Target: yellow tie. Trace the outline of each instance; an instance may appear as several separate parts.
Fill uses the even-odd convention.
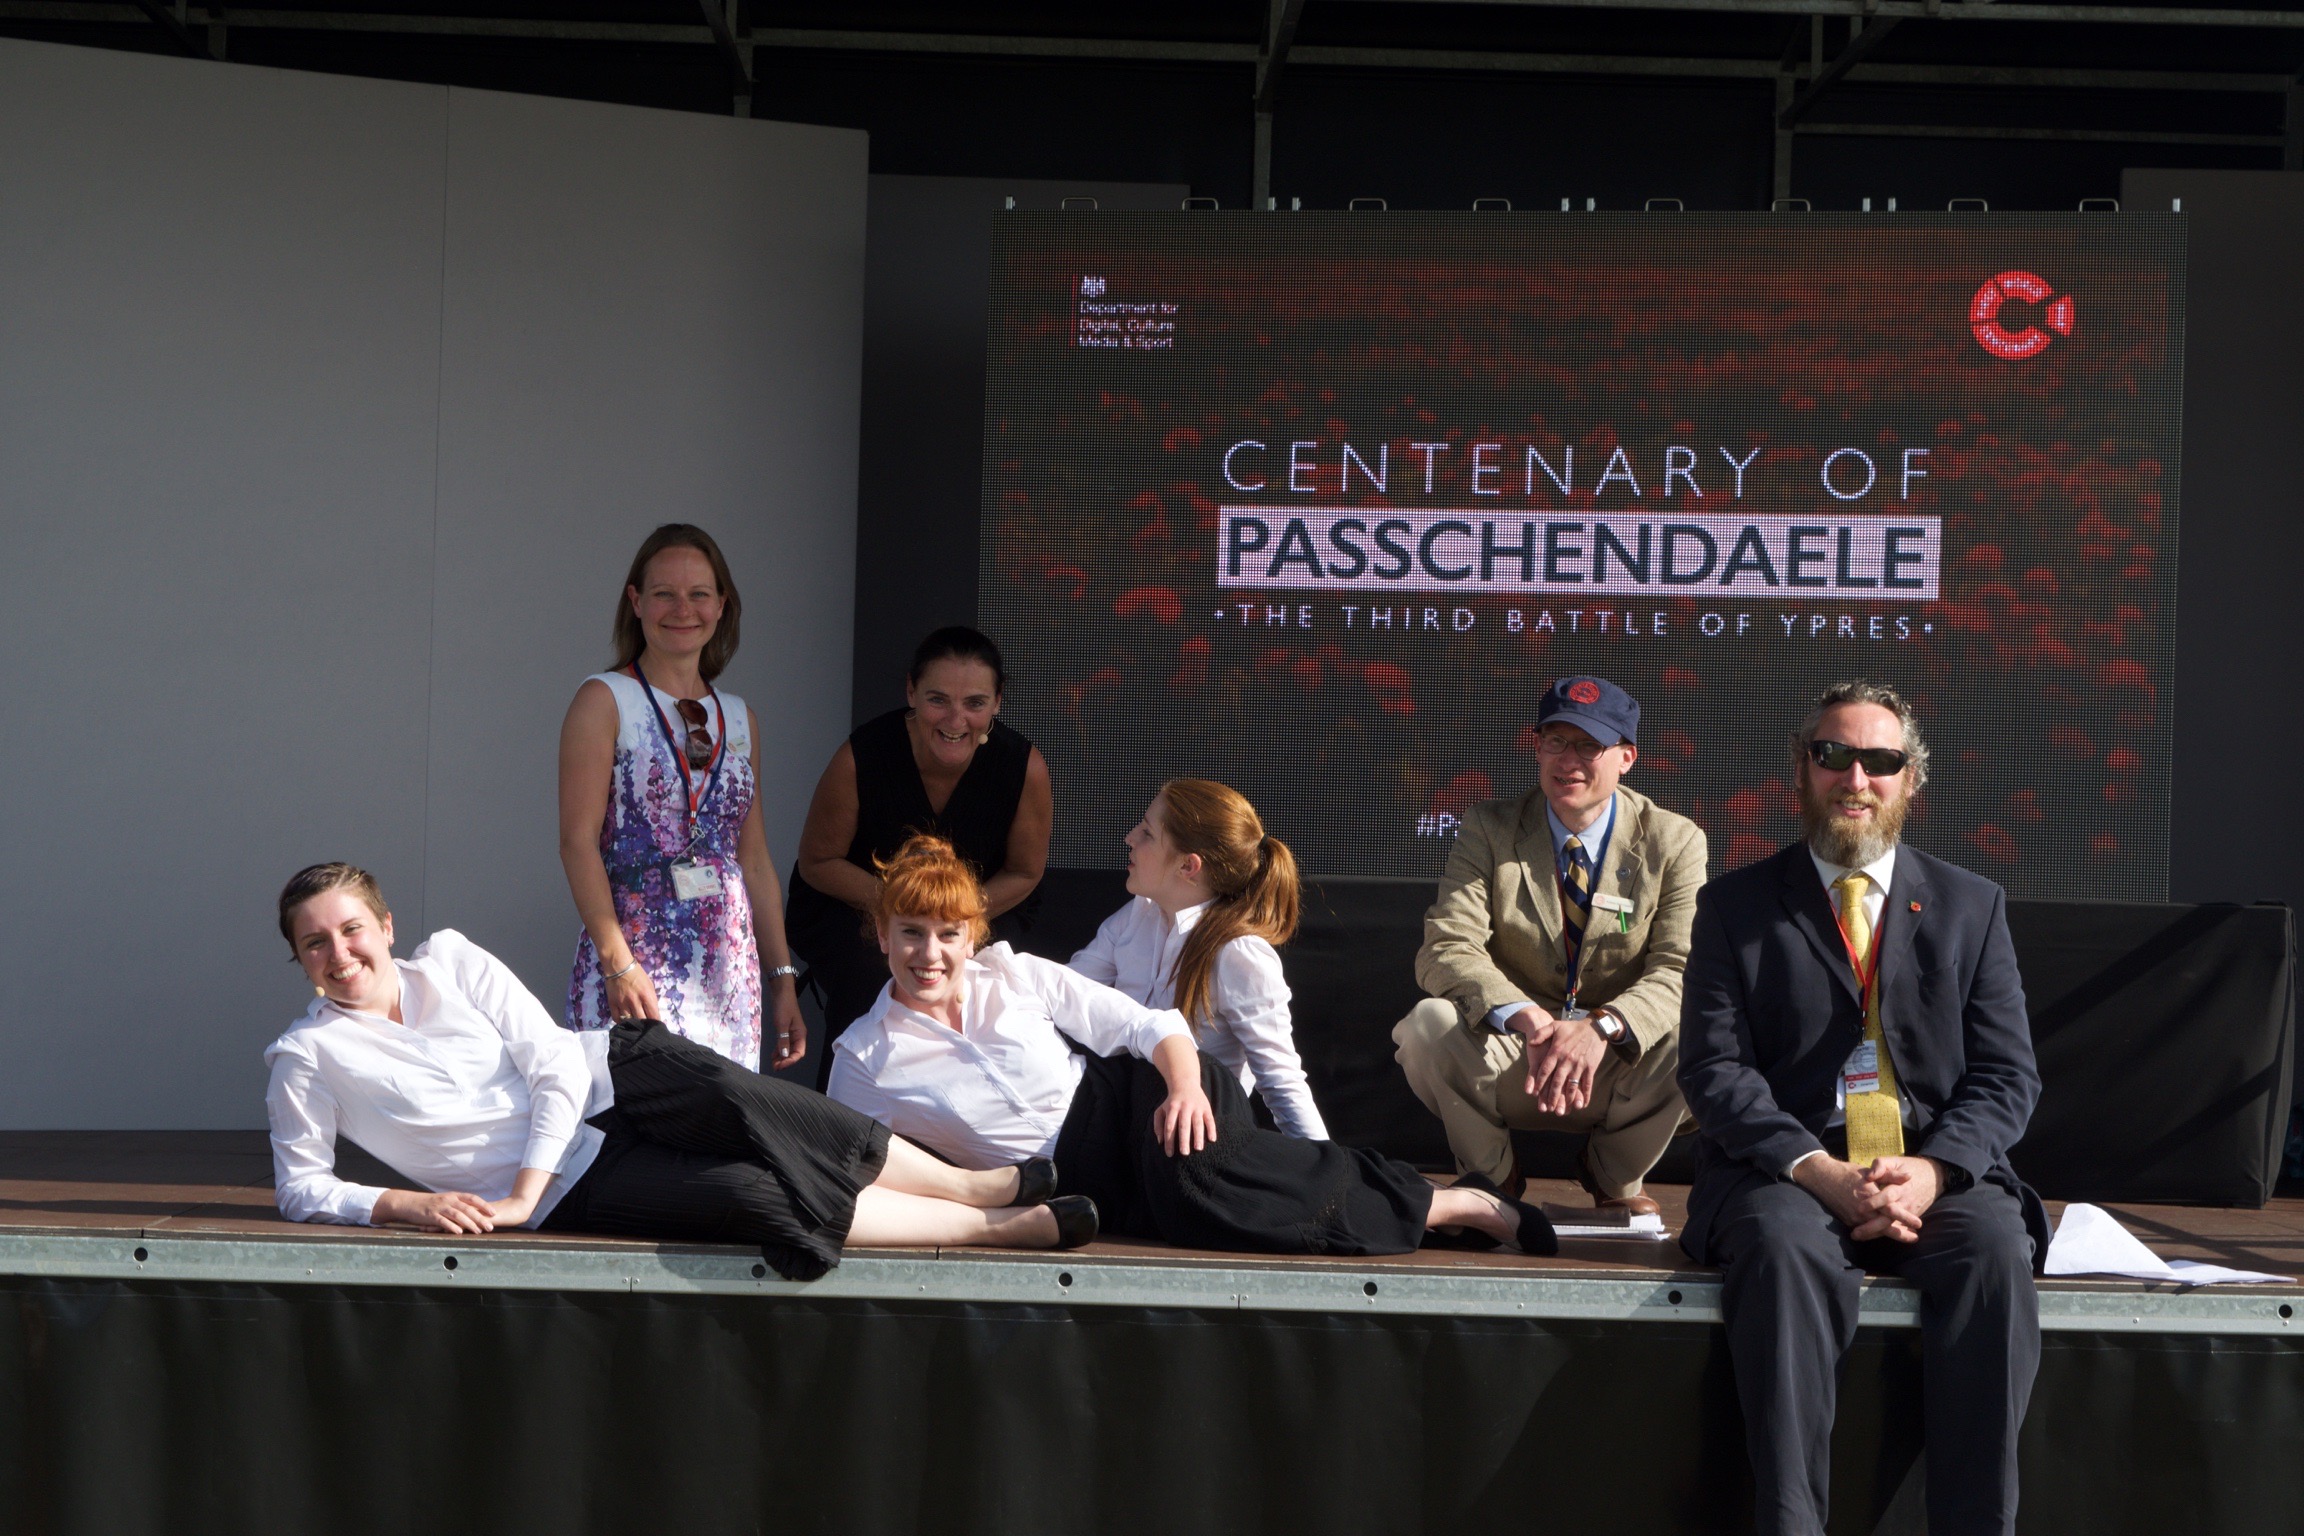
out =
[[[1902,1155],[1904,1148],[1900,1104],[1892,1065],[1881,1022],[1878,979],[1867,991],[1863,1039],[1873,1047],[1877,1066],[1877,1090],[1846,1095],[1845,1112],[1849,1161],[1862,1167],[1878,1157]],[[1870,878],[1859,870],[1836,880],[1841,924],[1861,973],[1869,973],[1872,963],[1873,931],[1863,903]]]

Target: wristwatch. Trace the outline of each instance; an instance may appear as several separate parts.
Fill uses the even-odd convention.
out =
[[[1627,1053],[1634,1041],[1627,1023],[1611,1009],[1603,1008],[1590,1015],[1590,1021],[1596,1031],[1610,1048],[1620,1053]]]

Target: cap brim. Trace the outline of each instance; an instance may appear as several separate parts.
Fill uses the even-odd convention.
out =
[[[1632,737],[1623,735],[1616,727],[1595,717],[1570,709],[1563,709],[1541,718],[1538,723],[1539,728],[1556,723],[1565,723],[1582,729],[1596,741],[1606,746],[1635,741]]]

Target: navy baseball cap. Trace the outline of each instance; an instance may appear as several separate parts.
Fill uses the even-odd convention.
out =
[[[1580,728],[1603,745],[1636,744],[1641,705],[1621,688],[1605,679],[1591,676],[1560,677],[1544,695],[1536,711],[1538,728],[1556,721]]]

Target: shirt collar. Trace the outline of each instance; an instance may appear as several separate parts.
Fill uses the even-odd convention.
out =
[[[1578,838],[1589,859],[1596,861],[1610,834],[1616,809],[1616,796],[1612,794],[1597,819],[1581,833],[1571,833],[1547,801],[1546,816],[1556,859],[1564,853],[1566,841],[1572,834]]]
[[[1189,933],[1205,915],[1215,902],[1211,900],[1180,910],[1171,920],[1161,913],[1173,935],[1180,936]],[[1155,911],[1159,910],[1155,903]]]
[[[1893,844],[1879,858],[1860,868],[1870,878],[1883,898],[1890,889],[1897,853],[1897,846]],[[1851,868],[1827,861],[1810,846],[1808,850],[1828,893],[1836,882],[1851,872]]]

